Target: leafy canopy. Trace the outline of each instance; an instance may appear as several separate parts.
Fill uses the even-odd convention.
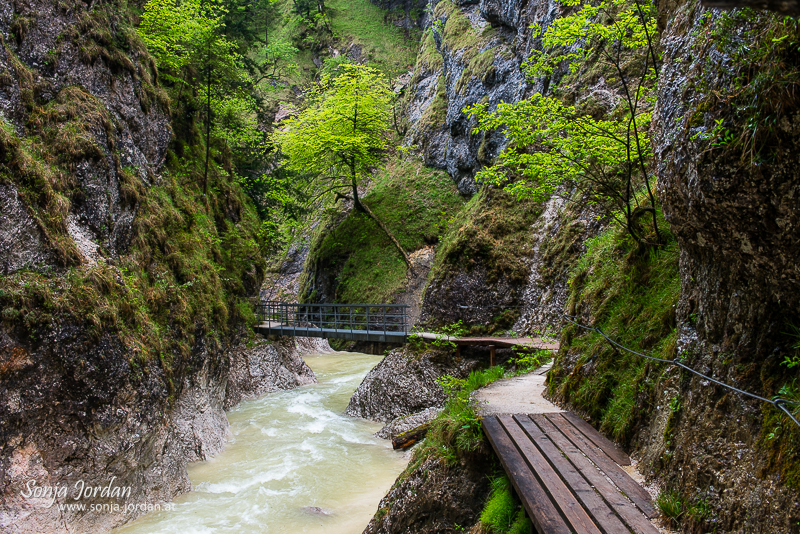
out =
[[[216,48],[217,53],[222,52],[234,60],[238,59],[233,44],[226,40],[220,33],[226,10],[218,3],[199,0],[148,0],[143,11],[138,31],[151,54],[155,57],[158,67],[167,74],[170,81],[177,81],[175,75],[188,65],[199,60],[198,55],[203,53],[205,47],[210,44]]]
[[[272,139],[288,158],[287,168],[295,171],[308,173],[321,182],[332,182],[343,186],[357,184],[370,169],[379,165],[388,144],[387,132],[390,127],[392,93],[384,76],[376,69],[362,65],[346,64],[337,68],[335,74],[326,77],[307,94],[308,106],[298,117],[287,120],[284,127],[273,134]]]
[[[510,142],[492,166],[482,169],[477,176],[478,181],[499,185],[517,196],[544,200],[554,193],[562,183],[572,183],[588,194],[621,222],[637,240],[642,240],[635,228],[635,219],[643,213],[652,212],[654,232],[659,235],[655,215],[656,200],[650,182],[651,177],[648,168],[652,153],[648,136],[657,72],[653,42],[656,30],[655,9],[653,5],[642,6],[635,0],[607,0],[594,5],[575,0],[562,0],[562,5],[579,8],[573,14],[557,19],[543,33],[540,26],[533,25],[534,32],[541,36],[541,50],[535,50],[523,66],[532,79],[554,78],[565,71],[578,74],[591,63],[602,65],[621,85],[613,96],[614,108],[604,113],[583,111],[580,105],[569,105],[559,98],[538,93],[529,99],[513,104],[500,103],[492,112],[484,102],[464,111],[477,119],[476,133],[504,128]],[[646,190],[648,206],[641,205],[641,188]]]

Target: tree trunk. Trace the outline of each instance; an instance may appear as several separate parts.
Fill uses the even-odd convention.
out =
[[[353,200],[355,209],[365,214],[377,223],[384,232],[392,241],[395,246],[400,253],[409,270],[410,270],[413,275],[415,271],[411,262],[410,258],[401,245],[399,241],[382,221],[364,204],[360,200],[358,194],[355,176],[353,176],[352,182]],[[342,197],[350,199],[351,198],[341,194]]]
[[[426,423],[422,425],[397,435],[392,438],[393,449],[405,449],[413,445],[425,437],[428,431],[429,423]]]

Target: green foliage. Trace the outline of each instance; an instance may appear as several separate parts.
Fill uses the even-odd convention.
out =
[[[306,94],[309,105],[298,117],[287,119],[283,128],[272,135],[272,140],[288,158],[287,167],[292,170],[311,173],[317,181],[312,188],[321,195],[335,191],[352,189],[353,197],[357,198],[356,188],[370,173],[370,169],[380,164],[388,144],[386,133],[390,126],[391,116],[391,93],[386,79],[374,68],[345,63],[336,77],[328,77]]]
[[[643,213],[651,213],[653,234],[657,243],[661,242],[655,213],[656,203],[649,166],[652,156],[648,135],[657,69],[650,59],[655,57],[652,41],[656,31],[655,8],[652,3],[643,6],[636,1],[616,0],[595,5],[574,0],[564,1],[565,6],[580,8],[570,14],[555,20],[542,35],[542,51],[536,51],[526,62],[526,74],[536,79],[551,77],[557,69],[568,67],[574,74],[589,60],[608,63],[615,70],[621,82],[621,97],[615,109],[605,116],[597,117],[558,98],[539,94],[515,104],[501,103],[490,113],[488,103],[480,103],[464,110],[478,121],[474,134],[502,128],[511,141],[500,154],[494,164],[481,170],[476,178],[480,181],[501,186],[518,197],[530,197],[539,201],[547,199],[564,183],[575,184],[603,207],[610,216],[617,216],[634,238],[641,242],[643,233],[635,223]],[[648,194],[643,204],[636,192],[642,185]],[[630,51],[636,51],[635,60],[630,61]]]
[[[435,347],[443,348],[447,347],[453,349],[458,345],[449,339],[463,337],[467,331],[462,322],[460,320],[454,324],[441,326],[436,332],[436,339],[432,343]]]
[[[600,235],[587,243],[587,250],[574,269],[570,283],[569,314],[594,317],[593,324],[624,346],[671,360],[676,354],[675,307],[680,291],[677,244],[671,234],[665,232],[665,246],[659,249],[638,246],[622,228],[612,225]],[[662,370],[662,365],[614,348],[601,335],[567,326],[562,333],[561,350],[551,373],[550,390],[601,423],[601,428],[623,443],[627,443],[637,425],[645,423],[648,416],[654,385]],[[569,375],[562,368],[565,352],[579,355],[576,366],[571,366]],[[585,373],[581,368],[591,363],[593,372]]]
[[[204,2],[200,0],[148,0],[141,16],[139,32],[149,51],[155,57],[159,67],[167,72],[168,79],[180,81],[174,77],[185,67],[198,60],[197,55],[203,53],[203,44],[221,49],[226,54],[233,54],[233,45],[218,33],[227,10],[218,2]]]
[[[632,50],[643,50],[649,54],[651,41],[657,32],[654,5],[618,0],[604,1],[594,5],[577,0],[564,0],[560,3],[566,7],[578,7],[568,15],[556,18],[543,34],[538,23],[532,25],[533,34],[542,38],[542,50],[533,50],[531,57],[527,59],[524,66],[529,76],[536,77],[552,74],[559,67],[566,66],[573,72],[577,72],[585,62],[597,53],[610,55],[609,44]],[[612,56],[607,56],[608,61],[613,61]]]
[[[515,374],[526,374],[541,367],[545,363],[551,359],[552,355],[550,351],[544,350],[538,350],[531,353],[526,347],[520,346],[515,346],[514,350],[516,357],[512,359],[515,369]]]
[[[526,534],[531,531],[531,526],[513,490],[510,480],[503,474],[491,480],[491,491],[490,496],[483,509],[480,516],[480,521],[482,525],[489,528],[490,532],[497,534]]]
[[[224,152],[232,152],[237,159],[234,163],[239,167],[244,166],[244,160],[260,156],[264,149],[264,135],[258,127],[258,113],[257,100],[251,95],[252,82],[245,65],[245,59],[237,50],[237,44],[224,35],[224,20],[229,10],[219,1],[191,0],[149,0],[145,5],[138,31],[156,60],[163,81],[167,83],[179,109],[185,112],[178,114],[179,120],[186,122],[181,141],[196,142],[195,121],[202,117],[205,124],[205,166],[203,176],[203,193],[208,194],[209,161],[212,151],[212,130],[215,143],[222,149],[214,154],[221,160]],[[198,109],[205,111],[203,117],[196,114]]]
[[[447,394],[448,398],[442,413],[430,423],[426,437],[414,450],[412,458],[406,471],[410,472],[417,468],[432,454],[444,459],[452,465],[456,463],[460,456],[476,450],[485,441],[480,421],[469,398],[472,392],[505,376],[505,370],[499,365],[483,371],[473,371],[465,380],[446,375],[436,380]]]
[[[694,522],[700,522],[708,518],[712,515],[711,507],[706,499],[698,499],[687,509],[687,514]]]

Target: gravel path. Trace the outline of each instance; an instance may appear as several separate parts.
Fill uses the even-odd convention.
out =
[[[497,414],[544,413],[562,412],[563,410],[543,397],[546,375],[551,367],[551,362],[533,372],[522,376],[499,380],[484,388],[479,389],[475,394],[475,398],[478,404],[478,411],[481,416]]]

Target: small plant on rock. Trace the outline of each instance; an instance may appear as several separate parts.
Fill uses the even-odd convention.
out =
[[[683,502],[679,493],[674,491],[662,491],[656,499],[656,503],[663,516],[665,517],[670,524],[676,524],[683,514]]]

